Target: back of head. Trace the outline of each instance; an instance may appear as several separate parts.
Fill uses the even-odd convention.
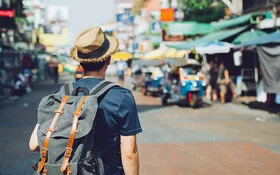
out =
[[[70,57],[79,62],[82,67],[83,67],[85,71],[97,71],[101,69],[105,64],[106,60],[110,59],[111,55],[115,53],[118,49],[118,41],[115,37],[107,36],[105,34],[99,26],[95,27],[92,27],[86,30],[79,34],[77,38],[75,40],[74,46],[71,50],[70,53]]]

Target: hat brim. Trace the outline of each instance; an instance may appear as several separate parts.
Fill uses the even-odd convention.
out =
[[[110,36],[106,36],[109,41],[110,45],[109,49],[100,57],[98,58],[79,58],[78,55],[78,51],[76,47],[73,47],[70,51],[70,57],[75,60],[81,63],[93,63],[102,62],[104,61],[113,54],[117,52],[118,51],[119,43],[117,38]]]

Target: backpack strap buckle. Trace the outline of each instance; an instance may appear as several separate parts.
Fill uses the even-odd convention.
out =
[[[56,113],[63,114],[64,112],[63,111],[55,110],[54,109],[54,113]]]
[[[80,116],[81,113],[79,111],[75,111],[73,114],[79,116]]]
[[[65,156],[66,157],[70,157],[73,149],[68,147],[66,147]]]
[[[51,128],[48,128],[47,131],[51,132],[55,132],[55,129]]]
[[[46,158],[48,149],[46,148],[42,148],[41,155],[43,158]]]

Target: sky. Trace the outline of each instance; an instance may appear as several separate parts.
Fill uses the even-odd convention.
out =
[[[55,5],[62,6],[60,5],[67,6],[69,9],[69,14],[70,22],[69,20],[70,30],[69,28],[70,36],[70,42],[72,42],[77,35],[85,29],[86,29],[92,26],[101,25],[115,20],[114,14],[115,8],[116,10],[115,0],[78,0],[80,1],[74,0],[45,0],[44,2],[46,6]]]

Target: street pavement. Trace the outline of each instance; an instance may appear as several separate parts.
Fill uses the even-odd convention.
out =
[[[140,175],[179,175],[183,174],[206,175],[276,175],[280,174],[280,119],[278,115],[258,110],[253,110],[244,105],[232,103],[223,104],[217,104],[210,106],[205,106],[199,109],[195,109],[173,105],[162,107],[158,98],[147,96],[143,96],[139,91],[133,91],[136,101],[143,132],[137,136],[138,138],[140,161]],[[32,92],[16,100],[12,100],[8,101],[1,106],[0,115],[0,148],[1,152],[0,161],[0,175],[28,175],[32,174],[32,165],[39,159],[39,154],[30,152],[28,148],[28,143],[30,135],[36,123],[36,112],[39,101],[44,96],[59,89],[59,85],[53,84],[53,81],[48,80],[34,85]],[[65,83],[73,79],[67,75],[63,74],[60,78],[60,83]],[[129,79],[124,83],[129,89]],[[110,76],[108,79],[113,80]]]

